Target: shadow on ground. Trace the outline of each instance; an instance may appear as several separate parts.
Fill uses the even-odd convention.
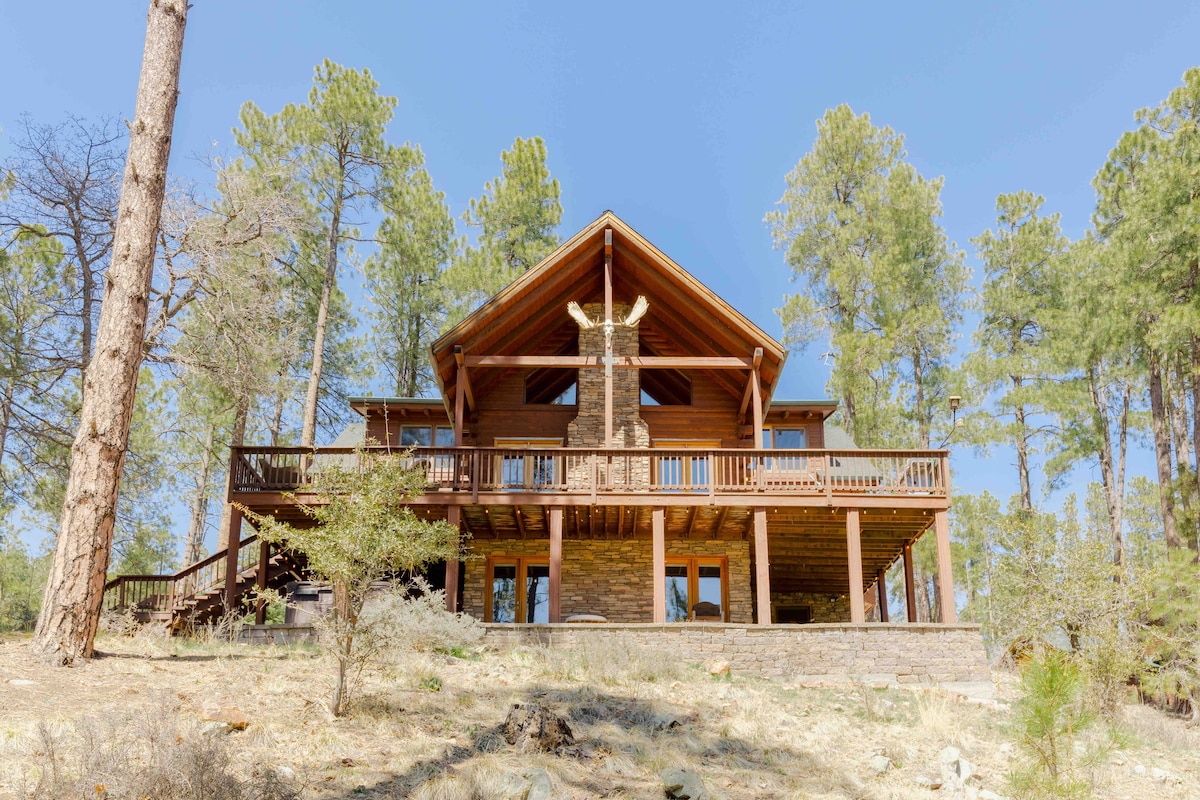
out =
[[[349,800],[368,798],[408,798],[425,782],[470,774],[473,760],[491,754],[514,757],[510,774],[519,776],[524,768],[553,765],[554,797],[663,797],[658,766],[697,769],[706,780],[720,779],[714,795],[729,798],[760,798],[774,795],[762,789],[763,783],[801,782],[807,790],[819,793],[842,791],[846,796],[856,796],[861,790],[853,779],[828,768],[821,755],[785,746],[762,747],[741,738],[725,735],[719,719],[703,721],[696,710],[684,710],[662,703],[583,686],[567,688],[533,687],[513,698],[514,702],[539,703],[566,718],[577,742],[556,755],[524,756],[505,742],[500,732],[506,708],[491,726],[474,734],[472,747],[448,747],[436,757],[421,760],[402,773],[342,793],[321,796]],[[438,797],[481,797],[464,786],[460,793],[448,788],[432,794]],[[495,786],[504,776],[492,776]]]

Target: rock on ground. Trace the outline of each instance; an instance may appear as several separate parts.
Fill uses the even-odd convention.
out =
[[[689,770],[677,769],[667,769],[660,773],[666,795],[673,800],[710,800],[710,796],[699,776]]]

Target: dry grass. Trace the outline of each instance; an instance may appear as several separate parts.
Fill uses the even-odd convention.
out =
[[[390,659],[387,670],[368,676],[350,717],[335,719],[328,712],[331,665],[310,648],[249,647],[214,641],[194,644],[141,634],[134,637],[106,637],[97,646],[108,654],[79,669],[47,671],[30,659],[22,640],[0,643],[0,797],[29,797],[48,761],[42,730],[51,731],[80,797],[132,797],[137,788],[109,777],[103,796],[93,788],[121,767],[182,752],[237,782],[238,793],[210,797],[266,797],[271,775],[295,776],[287,785],[305,798],[413,798],[449,800],[511,797],[531,769],[544,768],[554,782],[557,798],[662,798],[659,770],[674,767],[696,769],[716,798],[874,798],[886,800],[943,796],[920,787],[919,777],[940,777],[939,751],[952,744],[977,766],[975,786],[1006,794],[1008,711],[966,703],[945,692],[872,689],[860,684],[815,689],[734,674],[732,681],[717,680],[695,665],[675,663],[657,653],[616,647],[602,651],[525,649],[460,658],[417,652]],[[1180,798],[1200,796],[1200,735],[1149,709],[1131,709],[1127,764],[1108,766],[1097,775],[1097,797]],[[520,755],[505,745],[495,729],[515,702],[540,702],[567,718],[580,745],[569,755]],[[206,711],[233,705],[252,720],[248,730],[214,738],[200,733]],[[1166,784],[1131,772],[1134,763],[1169,770],[1184,782]],[[156,721],[165,750],[152,757],[146,749],[148,719]],[[888,756],[893,767],[878,775],[867,764],[876,753]]]

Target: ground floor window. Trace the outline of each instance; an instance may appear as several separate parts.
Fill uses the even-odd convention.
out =
[[[716,617],[723,621],[728,619],[728,604],[727,557],[668,557],[665,564],[666,621],[670,622],[683,621],[695,618],[709,618]]]
[[[485,621],[501,623],[549,623],[549,564],[547,556],[491,556],[487,560],[485,607]]]

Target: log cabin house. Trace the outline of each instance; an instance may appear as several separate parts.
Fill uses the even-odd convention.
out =
[[[775,398],[787,350],[612,213],[606,212],[436,341],[430,349],[440,393],[436,398],[358,398],[351,400],[371,441],[406,447],[429,478],[426,492],[412,501],[429,518],[447,519],[469,534],[472,559],[435,569],[435,582],[446,587],[448,606],[493,623],[712,621],[753,624],[890,620],[882,576],[899,559],[904,563],[909,621],[914,621],[912,544],[929,529],[936,535],[941,597],[953,597],[948,530],[949,476],[946,450],[860,450],[828,421],[836,403]],[[127,576],[110,584],[111,605],[137,603],[176,615],[234,606],[243,587],[286,579],[295,564],[240,535],[241,517],[235,508],[229,547],[174,576]],[[304,490],[306,462],[353,454],[351,447],[294,448],[234,447],[228,499],[262,513],[299,519],[284,493]],[[955,622],[953,603],[947,603],[942,622]]]

